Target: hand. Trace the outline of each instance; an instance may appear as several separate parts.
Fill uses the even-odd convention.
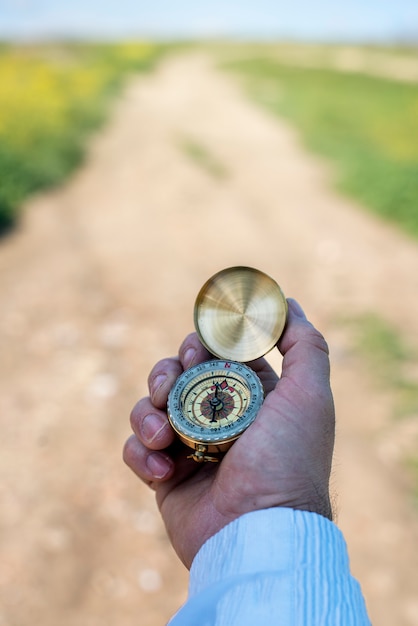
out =
[[[231,521],[250,511],[280,506],[315,512],[331,518],[329,483],[334,442],[334,409],[329,380],[329,362],[327,345],[321,334],[309,323],[299,305],[293,300],[289,300],[288,322],[277,347],[284,356],[280,381],[264,358],[250,364],[260,377],[267,395],[255,421],[233,445],[219,464],[209,463],[199,464],[187,458],[191,451],[178,441],[167,419],[166,406],[169,391],[178,376],[189,367],[212,357],[200,343],[196,334],[189,335],[182,344],[178,358],[165,359],[156,364],[149,377],[150,396],[139,401],[132,411],[131,422],[134,433],[125,444],[124,460],[139,477],[156,491],[157,502],[173,546],[185,565],[189,568],[195,555],[204,542]]]

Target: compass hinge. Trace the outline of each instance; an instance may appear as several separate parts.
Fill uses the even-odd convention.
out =
[[[207,455],[208,450],[208,446],[199,443],[196,447],[195,452],[191,455],[187,457],[192,459],[197,462],[218,462],[221,460],[216,457]]]

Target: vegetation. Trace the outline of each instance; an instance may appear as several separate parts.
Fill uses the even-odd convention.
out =
[[[418,383],[410,374],[415,372],[413,365],[416,360],[416,355],[411,347],[406,345],[399,333],[379,316],[375,314],[369,313],[361,316],[351,321],[354,337],[354,343],[357,350],[365,360],[377,383],[392,391],[395,395],[396,401],[395,405],[396,417],[418,413]]]
[[[265,57],[256,59],[246,56],[247,60],[237,60],[228,63],[226,67],[240,74],[252,96],[274,113],[286,116],[297,124],[308,147],[329,158],[335,166],[338,187],[384,217],[398,224],[414,236],[418,236],[418,85],[405,83],[359,74],[345,73],[330,69],[321,69],[288,65],[275,58],[273,48]]]
[[[209,149],[209,148],[199,141],[190,137],[183,137],[179,143],[180,148],[188,157],[192,161],[203,169],[211,176],[214,178],[221,179],[226,178],[228,174],[226,167],[220,161]]]
[[[0,232],[10,228],[15,221],[22,202],[30,193],[63,180],[81,160],[86,136],[102,122],[110,99],[129,72],[148,70],[161,52],[161,47],[140,43],[126,43],[103,45],[78,45],[0,46]]]
[[[390,393],[393,403],[393,418],[414,420],[418,412],[418,384],[416,366],[416,352],[404,339],[397,330],[375,313],[368,313],[344,321],[351,329],[353,340],[353,346],[356,352],[360,356],[371,375],[371,379],[375,385]],[[412,495],[418,507],[418,455],[414,447],[413,439],[409,449],[405,454],[403,461],[411,480]]]
[[[418,383],[414,374],[416,356],[411,347],[407,346],[397,331],[376,314],[366,314],[351,321],[354,337],[355,347],[372,373],[374,381],[379,385],[390,391],[394,399],[394,418],[412,417],[418,413]],[[410,451],[404,461],[412,482],[412,494],[418,506],[418,454]]]

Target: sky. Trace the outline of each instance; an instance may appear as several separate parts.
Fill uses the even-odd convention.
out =
[[[189,38],[196,39],[222,37],[249,39],[287,39],[325,41],[347,41],[396,42],[400,40],[418,40],[418,0],[410,0],[185,0],[0,0],[0,38],[15,39],[29,39],[67,37],[99,39],[114,39],[130,37],[168,39]]]

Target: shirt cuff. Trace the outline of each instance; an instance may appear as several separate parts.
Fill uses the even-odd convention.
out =
[[[308,624],[327,624],[336,623],[355,626],[370,624],[360,587],[350,573],[346,543],[341,532],[336,525],[324,517],[313,513],[283,508],[274,508],[247,514],[230,523],[204,544],[194,559],[190,573],[189,590],[189,603],[208,594],[214,597],[222,590],[223,595],[228,589],[241,587],[247,581],[274,580],[282,597],[280,610],[293,618],[287,623]]]
[[[330,565],[339,570],[348,568],[348,559],[345,541],[339,529],[325,517],[312,513],[283,508],[275,508],[252,512],[244,515],[229,524],[204,543],[195,558],[190,571],[189,598],[207,587],[236,576],[237,572],[242,575],[264,572],[290,571],[298,562],[305,567],[314,565],[315,569],[320,570]]]

